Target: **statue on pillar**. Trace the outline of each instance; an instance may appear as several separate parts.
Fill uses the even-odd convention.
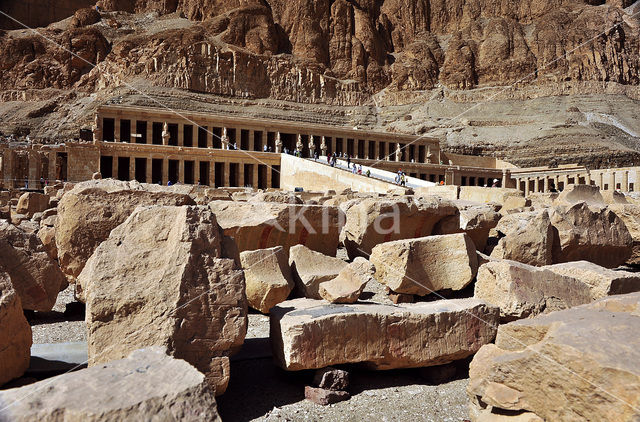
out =
[[[327,148],[325,136],[322,136],[321,140],[321,144],[320,148],[323,156],[326,156],[327,154]]]
[[[395,161],[401,161],[401,153],[402,155],[400,144],[398,143],[396,147],[395,157]]]
[[[228,132],[226,127],[223,127],[223,129],[221,139],[221,143],[222,149],[230,150],[229,149],[230,143],[229,145],[230,138],[229,140]]]
[[[282,143],[280,131],[276,133],[275,146],[275,152],[278,153],[282,153]]]
[[[102,134],[101,121],[97,113],[95,114],[94,123],[92,128],[93,136],[93,143],[97,143],[102,141]]]
[[[315,149],[316,149],[313,135],[309,135],[309,141],[308,146],[310,151],[311,157],[314,157],[315,155]]]
[[[431,163],[431,159],[433,155],[430,150],[430,146],[427,147],[426,159],[426,163]]]
[[[163,145],[169,145],[170,133],[169,135],[168,127],[168,123],[166,122],[164,122],[163,126],[162,137]]]
[[[301,134],[298,134],[296,145],[296,151],[299,155],[300,157],[302,156],[303,146],[302,138]]]

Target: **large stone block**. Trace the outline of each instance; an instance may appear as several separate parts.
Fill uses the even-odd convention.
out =
[[[244,272],[245,278],[247,299],[249,306],[263,313],[268,314],[270,309],[277,304],[287,299],[294,286],[290,268],[282,246],[277,246],[273,248],[250,251],[245,251],[240,254],[240,262]]]
[[[524,193],[517,189],[505,188],[491,188],[475,186],[460,186],[459,199],[464,200],[481,203],[487,203],[491,202],[500,204],[502,206],[502,210],[507,210],[524,207],[529,205],[529,201],[525,198]]]
[[[471,204],[463,201],[453,201],[459,210],[459,214],[443,218],[434,228],[434,234],[442,234],[467,233],[472,240],[478,251],[484,251],[486,246],[491,229],[495,228],[501,218],[501,214],[496,211],[494,207],[488,204],[484,205]]]
[[[0,221],[0,269],[7,272],[15,289],[20,297],[22,305],[24,309],[40,311],[50,311],[55,303],[58,293],[67,286],[67,282],[57,263],[49,256],[37,234],[33,233],[28,233],[9,223]]]
[[[603,207],[606,205],[600,190],[599,187],[590,185],[579,184],[575,185],[569,185],[562,191],[554,201],[554,205],[559,206],[571,207],[573,205],[582,202],[586,203],[588,206]]]
[[[30,348],[32,344],[32,335],[31,328],[24,315],[19,296],[14,289],[11,283],[9,275],[2,271],[0,274],[0,385],[20,376],[24,373],[29,366],[30,358]]]
[[[334,279],[321,283],[319,287],[319,293],[322,298],[333,303],[355,303],[368,282],[373,280],[373,276],[375,272],[375,267],[367,260],[361,257],[356,257],[353,262],[344,267]]]
[[[629,231],[633,240],[632,253],[631,257],[626,261],[631,264],[640,264],[640,206],[631,204],[624,204],[617,203],[609,205],[608,208],[611,210],[622,220]]]
[[[553,250],[555,239],[555,232],[547,211],[538,211],[515,213],[504,216],[495,228],[501,237],[498,243],[491,253],[491,257],[516,261],[535,266],[547,265],[553,263]]]
[[[289,262],[296,286],[296,290],[299,295],[307,298],[320,299],[319,290],[319,285],[324,282],[328,281],[337,277],[341,270],[347,266],[347,263],[341,259],[329,256],[323,254],[312,250],[302,245],[296,245],[290,249]]]
[[[40,422],[86,421],[99,422],[133,420],[173,421],[180,420],[220,421],[213,392],[207,384],[203,375],[187,362],[167,356],[163,347],[152,347],[132,352],[127,358],[106,363],[101,365],[64,374],[23,387],[0,392],[0,420],[28,422]],[[87,396],[79,400],[78,394]]]
[[[585,260],[590,261],[608,268],[615,268],[629,259],[632,253],[633,240],[629,231],[622,220],[613,212],[606,208],[590,208],[585,202],[580,202],[570,207],[554,207],[550,213],[550,219],[552,224],[558,232],[559,240],[559,245],[554,247],[553,263]]]
[[[26,192],[20,196],[16,208],[16,213],[27,215],[30,219],[34,214],[45,211],[49,207],[49,203],[50,197],[47,195],[35,192]]]
[[[471,416],[474,421],[494,419],[480,419],[484,414],[533,413],[545,421],[631,421],[640,419],[640,367],[637,363],[640,359],[640,292],[626,295],[613,296],[590,304],[529,319],[513,322],[499,327],[495,344],[484,345],[475,356],[470,366],[468,392],[471,399]]]
[[[56,232],[56,243],[60,265],[64,273],[73,278],[79,275],[88,259],[99,244],[108,238],[110,232],[127,218],[137,206],[164,205],[191,205],[195,202],[188,194],[177,192],[178,188],[132,182],[124,182],[111,179],[80,182],[63,195],[58,206],[58,217],[55,224]]]
[[[478,268],[475,246],[470,237],[466,233],[448,235],[430,236],[415,239],[401,240],[380,244],[373,248],[370,258],[376,269],[375,277],[380,283],[384,284],[397,293],[424,295],[443,289],[460,290],[469,285],[475,276]]]
[[[543,312],[565,309],[571,307],[591,302],[591,290],[588,285],[572,277],[559,274],[548,269],[536,267],[508,260],[494,260],[480,266],[475,285],[474,297],[500,308],[501,318],[507,321],[534,316]]]
[[[475,299],[464,299],[397,305],[365,304],[348,304],[338,305],[310,299],[296,299],[281,303],[271,310],[271,342],[276,363],[286,370],[316,369],[333,365],[363,362],[376,369],[411,368],[444,364],[472,355],[483,345],[494,340],[500,310]]]
[[[435,224],[445,217],[458,214],[457,208],[452,202],[433,196],[431,197],[422,197],[415,200],[408,198],[382,200],[378,199],[366,199],[350,207],[346,213],[346,222],[341,235],[341,239],[351,259],[360,256],[367,258],[375,246],[382,243],[397,240],[415,238],[431,235]]]
[[[229,377],[229,365],[228,356],[240,348],[245,337],[247,325],[247,308],[243,272],[235,267],[233,260],[219,258],[221,251],[220,240],[221,234],[214,215],[207,207],[186,206],[180,207],[140,207],[122,224],[112,231],[108,239],[101,243],[88,261],[77,281],[85,287],[89,364],[94,365],[127,356],[132,350],[153,345],[166,346],[172,356],[184,359],[203,372],[218,394],[224,393]]]
[[[330,207],[310,205],[299,205],[259,202],[212,201],[208,205],[216,215],[218,222],[223,229],[226,236],[232,237],[237,245],[238,251],[262,249],[277,246],[282,246],[287,254],[292,246],[300,244],[327,255],[336,256],[341,223],[345,218],[337,207]]]

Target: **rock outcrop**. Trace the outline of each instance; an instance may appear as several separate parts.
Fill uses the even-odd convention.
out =
[[[443,289],[460,290],[469,285],[475,276],[478,268],[477,257],[475,246],[470,237],[465,233],[460,234],[440,235],[383,243],[373,248],[370,258],[376,269],[375,278],[396,293],[426,295]]]
[[[316,299],[320,299],[319,291],[319,287],[321,283],[334,279],[347,266],[346,262],[339,258],[328,256],[310,249],[302,245],[296,245],[290,249],[289,262],[296,286],[296,290],[299,296]]]
[[[59,292],[67,287],[67,282],[57,263],[48,255],[38,235],[34,233],[28,233],[9,223],[0,220],[0,269],[8,273],[14,288],[20,297],[22,305],[24,309],[40,311],[50,311],[54,305]]]
[[[139,207],[99,245],[77,279],[85,288],[89,365],[92,366],[126,356],[134,349],[155,345],[166,346],[172,356],[184,359],[206,375],[207,379],[218,395],[225,391],[229,378],[229,355],[241,348],[247,328],[247,309],[243,272],[236,268],[233,260],[221,258],[221,234],[214,215],[207,207],[187,206]]]
[[[365,199],[350,207],[346,213],[346,223],[341,234],[341,238],[350,258],[361,256],[367,258],[375,246],[382,243],[397,240],[415,238],[432,235],[435,224],[445,217],[457,214],[458,210],[452,202],[435,197],[424,197],[414,201],[410,199]]]
[[[29,366],[30,358],[30,348],[32,344],[32,335],[31,328],[24,315],[19,296],[14,289],[7,273],[2,272],[0,275],[0,385],[20,376],[24,373]]]
[[[213,392],[207,384],[205,377],[186,361],[168,356],[163,347],[150,347],[132,352],[127,358],[108,362],[101,365],[64,374],[23,387],[0,391],[0,403],[4,404],[0,412],[0,419],[29,422],[43,421],[60,422],[70,420],[101,421],[128,420],[197,420],[220,421]],[[91,391],[91,400],[78,400],[76,395],[69,393]]]
[[[603,299],[594,303],[500,326],[495,343],[483,346],[470,364],[468,392],[471,399],[471,418],[476,421],[497,419],[482,419],[493,415],[522,413],[534,420],[583,420],[587,414],[589,419],[603,421],[635,420],[640,417],[637,405],[640,401],[640,371],[636,363],[640,357],[640,348],[637,343],[640,336],[640,292]]]
[[[108,238],[110,232],[127,218],[137,206],[164,205],[189,205],[195,203],[188,194],[178,193],[175,189],[153,185],[142,184],[135,182],[125,182],[109,179],[80,182],[72,189],[64,194],[58,206],[58,217],[55,223],[56,243],[60,265],[64,273],[73,279],[79,275],[88,259],[100,243]]]
[[[277,304],[287,299],[294,287],[294,283],[291,274],[291,270],[288,264],[286,254],[281,246],[277,246],[273,248],[250,251],[245,251],[240,253],[240,262],[244,272],[248,305],[253,308],[267,315],[270,309]]]
[[[287,254],[292,246],[300,244],[327,255],[335,256],[337,251],[341,217],[337,207],[330,207],[310,205],[296,205],[262,202],[211,201],[208,206],[215,213],[218,222],[224,231],[225,236],[233,238],[237,246],[238,252],[282,246]]]
[[[294,299],[280,304],[271,310],[271,342],[276,363],[286,370],[316,369],[339,364],[362,362],[375,369],[409,368],[440,365],[470,356],[483,345],[493,340],[498,322],[499,310],[476,299],[461,299],[413,304],[391,305],[369,304],[332,304],[310,299]]]

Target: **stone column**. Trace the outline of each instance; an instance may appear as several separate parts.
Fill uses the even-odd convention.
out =
[[[566,189],[568,185],[568,175],[566,174],[562,176],[563,180],[563,185],[564,185],[563,189]]]
[[[320,155],[326,156],[327,154],[327,146],[325,136],[322,136],[321,141],[321,146],[320,146],[322,154]]]
[[[146,132],[146,144],[152,144],[153,142],[153,121],[147,121]]]
[[[169,180],[168,171],[168,165],[169,161],[168,158],[163,158],[162,169],[162,184],[166,186],[167,185]]]
[[[634,172],[635,178],[633,182],[634,186],[634,192],[636,192],[640,191],[640,171],[636,170]]]
[[[549,178],[546,176],[545,175],[543,181],[544,179],[543,191],[544,193],[548,193],[549,191]]]
[[[129,180],[135,180],[135,157],[129,157]]]
[[[238,173],[237,178],[239,187],[244,187],[245,183],[245,179],[244,175],[245,171],[245,163],[241,162],[237,164]]]
[[[315,149],[316,149],[314,141],[315,141],[314,136],[315,135],[310,134],[308,137],[308,146],[310,153],[310,158],[313,158],[315,155]]]
[[[200,162],[198,158],[199,157],[195,157],[194,162],[194,180],[196,185],[200,184]]]
[[[28,154],[28,173],[29,187],[32,188],[38,187],[40,182],[41,160],[40,154],[36,151],[30,150]]]
[[[273,169],[271,165],[268,165],[267,168],[267,172],[266,183],[267,188],[271,188],[272,186],[273,181],[272,180],[272,175]]]
[[[184,173],[184,161],[185,160],[182,159],[178,160],[178,182],[183,183],[185,182]]]
[[[455,182],[455,173],[453,169],[449,168],[445,170],[445,185],[453,185]]]
[[[121,142],[121,132],[120,128],[121,124],[121,119],[119,118],[115,119],[114,120],[114,141],[117,142]]]
[[[355,138],[354,137],[353,144],[353,155],[356,159],[360,158],[359,155],[359,139]]]
[[[502,188],[506,188],[508,187],[509,175],[509,171],[505,169],[503,169],[502,181],[501,186]],[[518,187],[519,189],[519,186]]]
[[[254,164],[252,178],[252,187],[255,189],[257,189],[259,184],[259,166],[256,162],[256,164]]]
[[[230,186],[230,166],[228,161],[224,161],[223,176],[223,186],[228,187]]]
[[[152,172],[153,161],[152,158],[148,158],[147,160],[146,158],[146,173],[145,175],[147,184],[148,183],[152,183],[156,182],[151,178],[153,177]]]
[[[537,176],[534,180],[534,193],[538,193],[539,191],[539,179]]]
[[[609,172],[608,177],[609,175],[609,189],[607,190],[615,190],[615,184],[616,186],[615,177],[615,172]]]
[[[209,185],[215,187],[216,183],[215,176],[215,161],[209,161]]]
[[[178,134],[177,145],[181,147],[184,146],[184,125],[183,123],[179,123],[178,126]]]
[[[255,132],[253,129],[249,129],[249,138],[248,147],[250,151],[255,151],[256,149],[255,136]]]
[[[528,197],[530,193],[529,182],[529,177],[526,177],[524,178],[525,182],[525,197]]]
[[[119,166],[118,161],[118,156],[114,155],[113,157],[112,170],[112,176],[114,179],[118,179],[118,174]]]
[[[92,128],[93,136],[93,140],[94,144],[97,143],[102,142],[102,135],[103,137],[102,130],[102,120],[96,112],[94,119],[94,123]]]
[[[53,151],[48,154],[49,160],[49,173],[47,177],[48,177],[50,184],[53,184],[57,177],[56,169],[57,163],[57,151]],[[8,165],[5,161],[4,166]],[[6,171],[6,166],[5,168],[5,173]]]

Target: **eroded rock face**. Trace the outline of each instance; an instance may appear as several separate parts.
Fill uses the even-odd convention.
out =
[[[384,243],[374,247],[370,259],[376,269],[375,278],[396,293],[426,295],[442,289],[460,290],[469,285],[475,276],[478,268],[475,246],[470,237],[465,233],[448,235],[430,236],[414,239],[402,240]]]
[[[584,201],[568,207],[554,207],[550,213],[550,219],[559,236],[559,247],[554,247],[553,263],[586,260],[608,268],[613,268],[623,263],[630,258],[632,253],[633,239],[623,221],[613,212],[607,208],[590,208]]]
[[[338,305],[310,299],[297,299],[283,302],[271,310],[271,342],[276,363],[286,370],[316,369],[339,364],[363,362],[376,369],[408,368],[439,365],[469,356],[494,338],[499,316],[499,310],[476,299],[461,299],[413,304],[392,305],[370,304],[346,304]]]
[[[251,251],[245,251],[240,254],[240,262],[243,269],[245,278],[247,299],[249,306],[267,315],[270,309],[277,304],[287,299],[294,287],[294,283],[291,274],[291,270],[288,264],[286,254],[281,246],[277,246],[273,248]]]
[[[133,420],[174,420],[178,419],[220,421],[217,411],[215,397],[202,374],[185,361],[168,356],[163,347],[151,347],[132,352],[127,358],[61,375],[26,386],[0,392],[0,403],[13,403],[10,407],[0,409],[0,417],[4,420],[63,422],[72,419],[91,421]],[[92,390],[91,400],[79,400],[69,391],[83,391]]]
[[[49,256],[37,234],[33,233],[28,233],[4,221],[0,221],[0,268],[9,274],[12,283],[21,300],[22,305],[24,309],[40,311],[50,311],[54,306],[58,293],[67,286],[67,282],[57,263]]]
[[[63,195],[58,206],[58,215],[55,225],[57,250],[60,265],[64,273],[73,278],[79,275],[87,260],[102,241],[106,240],[110,232],[127,218],[137,206],[162,205],[185,205],[194,204],[194,200],[184,193],[177,193],[175,189],[153,185],[142,184],[135,182],[124,182],[111,179],[104,179],[79,183]]]
[[[348,264],[341,259],[328,256],[312,250],[302,245],[296,245],[290,249],[289,262],[296,285],[296,289],[298,294],[304,297],[316,299],[320,299],[319,290],[320,284],[335,278]]]
[[[229,355],[240,349],[245,336],[247,324],[247,307],[243,274],[230,259],[221,259],[220,232],[215,217],[207,207],[185,206],[139,207],[100,244],[77,279],[85,288],[89,365],[92,366],[128,355],[132,350],[153,345],[166,346],[171,355],[185,360],[204,373],[218,395],[225,391],[229,378]]]
[[[32,344],[32,335],[31,328],[24,315],[19,295],[13,288],[9,275],[2,271],[0,274],[0,385],[20,376],[24,373],[29,366],[30,358],[30,348]]]
[[[591,302],[592,298],[590,286],[571,276],[560,274],[545,268],[541,268],[506,260],[493,260],[482,265],[479,269],[475,286],[474,297],[500,308],[500,314],[502,319],[507,321],[534,316],[540,313],[563,309]]]
[[[640,417],[637,407],[640,397],[640,371],[636,363],[640,357],[637,341],[640,336],[640,293],[614,296],[586,305],[500,326],[495,343],[483,346],[470,364],[468,392],[471,399],[471,415],[473,420],[482,420],[477,416],[492,410],[527,411],[545,420],[582,420],[586,414],[593,420],[610,421],[633,420]]]
[[[218,222],[224,231],[225,236],[229,236],[235,240],[239,252],[250,250],[263,249],[276,246],[282,246],[287,254],[292,246],[300,244],[326,255],[335,256],[337,249],[340,229],[341,213],[337,207],[330,207],[310,205],[295,205],[260,202],[211,201],[208,206],[215,214]]]
[[[495,228],[498,233],[503,236],[491,253],[491,257],[516,261],[527,264],[537,266],[550,265],[553,261],[553,249],[555,238],[555,232],[546,210],[510,214],[503,217]]]
[[[434,227],[444,217],[457,214],[458,210],[451,202],[435,197],[425,197],[415,201],[408,199],[365,199],[350,207],[346,213],[346,221],[341,238],[350,258],[361,256],[367,258],[375,246],[382,243],[396,240],[422,237],[431,235]]]
[[[336,278],[324,282],[319,285],[319,295],[324,299],[332,303],[355,303],[368,282],[372,280],[375,272],[375,267],[367,260],[361,257],[357,257],[353,262],[349,264],[340,271]]]

